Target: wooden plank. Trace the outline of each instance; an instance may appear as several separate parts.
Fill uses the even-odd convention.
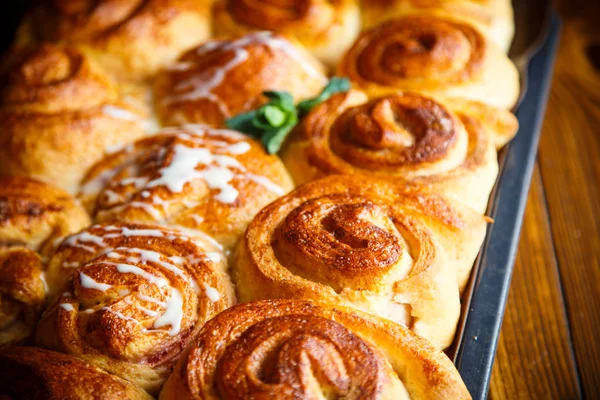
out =
[[[507,399],[574,399],[580,397],[576,368],[570,342],[566,316],[561,290],[540,174],[535,168],[515,267],[490,387],[490,398],[494,400]]]
[[[546,121],[540,147],[539,162],[542,179],[546,194],[551,226],[577,363],[579,368],[583,392],[586,398],[600,398],[600,179],[600,66],[593,64],[594,46],[600,46],[600,2],[577,0],[561,1],[561,10],[565,19],[564,29]]]

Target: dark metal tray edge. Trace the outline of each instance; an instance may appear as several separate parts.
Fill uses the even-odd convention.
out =
[[[528,70],[529,82],[526,95],[516,113],[520,126],[519,132],[506,151],[504,163],[489,214],[495,221],[490,227],[479,259],[480,264],[473,282],[473,290],[460,344],[456,354],[455,363],[466,385],[474,399],[485,399],[487,396],[492,369],[518,245],[522,223],[534,165],[536,159],[542,124],[548,99],[555,57],[560,35],[561,23],[558,16],[554,11],[550,30],[545,43],[531,60]]]

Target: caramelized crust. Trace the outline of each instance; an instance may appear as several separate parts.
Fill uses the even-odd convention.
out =
[[[233,267],[240,301],[274,298],[304,298],[345,305],[377,314],[406,325],[429,340],[439,349],[447,347],[452,341],[460,311],[459,290],[465,284],[485,234],[486,225],[485,218],[469,208],[437,194],[430,193],[423,188],[402,183],[392,185],[388,180],[353,176],[332,176],[300,187],[264,208],[250,224],[236,252]]]
[[[470,399],[470,395],[450,360],[424,340],[401,326],[377,317],[341,307],[315,304],[300,300],[257,301],[236,306],[222,313],[206,325],[195,344],[181,360],[161,393],[160,400],[183,399],[242,399],[255,398],[298,399],[326,397],[332,398],[380,399]]]
[[[248,137],[234,131],[213,129],[195,125],[187,125],[182,127],[165,129],[158,135],[141,140],[116,153],[108,156],[91,169],[84,183],[81,197],[99,221],[115,220],[152,223],[183,227],[192,230],[191,234],[214,237],[222,248],[228,251],[235,245],[248,224],[260,209],[292,188],[291,179],[280,160],[275,156],[267,155],[261,145]]]
[[[363,26],[371,27],[393,17],[416,14],[431,14],[439,16],[450,16],[462,19],[475,25],[484,32],[507,53],[509,49],[514,35],[514,19],[512,3],[510,0],[370,0],[363,2]]]
[[[184,54],[176,63],[169,66],[158,75],[155,84],[156,106],[160,119],[166,124],[175,125],[183,123],[202,123],[220,127],[224,120],[235,115],[254,109],[266,102],[262,92],[272,90],[289,92],[298,100],[318,95],[326,81],[323,66],[300,46],[284,37],[268,32],[257,32],[229,40],[211,41]]]
[[[400,93],[385,96],[368,101],[363,93],[355,91],[336,95],[314,109],[304,120],[284,149],[282,157],[297,184],[332,174],[349,174],[367,177],[376,176],[396,180],[405,180],[427,186],[433,191],[446,194],[461,200],[481,212],[485,211],[490,193],[495,182],[498,169],[496,146],[501,147],[515,135],[518,124],[515,116],[510,112],[475,102],[456,99],[441,101],[415,93]]]
[[[0,177],[0,347],[28,341],[36,324],[46,297],[43,261],[52,249],[55,242],[65,236],[89,225],[89,218],[84,209],[66,193],[42,183],[28,178],[10,177]]]
[[[137,103],[130,104],[120,97],[116,84],[83,53],[73,48],[65,48],[53,45],[43,45],[38,48],[19,51],[9,57],[9,63],[5,67],[4,86],[0,94],[0,169],[6,174],[34,177],[74,193],[85,170],[95,161],[102,156],[106,148],[128,142],[143,135],[147,126],[147,116]]]
[[[103,0],[99,1],[87,0],[52,0],[43,2],[33,9],[21,28],[18,40],[22,43],[42,40],[84,45],[105,68],[121,80],[143,81],[151,77],[162,67],[172,62],[183,52],[205,41],[210,36],[210,24],[208,20],[210,11],[210,1],[182,0]]]
[[[153,395],[167,378],[180,354],[193,340],[204,323],[235,302],[233,288],[225,272],[227,267],[224,255],[207,243],[192,239],[181,232],[147,225],[119,224],[115,225],[97,225],[65,239],[49,261],[47,278],[51,287],[60,288],[38,325],[36,340],[39,345],[73,355],[140,386]]]
[[[2,351],[0,355],[0,398],[17,399],[39,399],[52,400],[75,399],[82,400],[115,399],[148,400],[153,399],[147,393],[122,379],[99,370],[76,358],[50,351],[37,348],[18,347]]]
[[[513,107],[519,95],[519,76],[516,68],[503,52],[472,25],[449,16],[421,15],[423,16],[408,16],[388,21],[363,32],[338,66],[338,75],[347,76],[352,80],[355,88],[364,90],[369,96],[374,97],[400,90],[422,91],[432,94],[480,101],[493,106],[507,108]]]
[[[250,31],[263,30],[274,31],[283,34],[296,37],[301,44],[328,66],[333,67],[359,34],[360,28],[360,14],[357,0],[240,0],[217,0],[213,6],[214,29],[216,35],[223,36],[241,35]]]

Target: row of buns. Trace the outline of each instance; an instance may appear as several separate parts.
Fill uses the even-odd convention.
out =
[[[353,398],[470,398],[450,360],[441,351],[452,343],[460,315],[462,295],[490,220],[483,215],[498,172],[498,152],[517,132],[517,120],[511,112],[519,93],[518,73],[505,54],[513,34],[510,1],[426,1],[406,0],[348,1],[258,1],[114,0],[98,2],[49,1],[35,7],[26,17],[15,45],[2,66],[4,87],[0,95],[0,201],[0,346],[10,347],[0,355],[0,393],[26,398],[35,391],[43,398],[90,398],[100,385],[110,386],[104,398],[226,398],[308,398],[314,393]],[[351,80],[352,90],[334,95],[314,108],[291,133],[279,156],[268,154],[257,140],[223,126],[226,119],[264,105],[266,90],[286,90],[299,100],[318,96],[332,71]],[[72,388],[59,384],[77,373]],[[31,344],[50,350],[13,346]]]

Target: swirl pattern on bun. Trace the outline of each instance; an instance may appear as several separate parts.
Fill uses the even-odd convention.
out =
[[[214,237],[225,250],[231,249],[242,234],[247,225],[261,208],[292,189],[292,181],[280,160],[275,156],[268,156],[260,144],[238,132],[195,125],[187,125],[177,128],[166,128],[157,135],[138,141],[107,157],[91,169],[84,183],[81,197],[99,221],[110,221],[114,220],[162,224],[187,228],[190,234]]]
[[[356,38],[360,31],[360,14],[358,1],[354,0],[286,0],[282,1],[262,0],[218,0],[213,6],[214,29],[216,35],[221,36],[241,35],[250,31],[267,30],[295,37],[298,41],[323,62],[327,65],[333,67]]]
[[[417,14],[431,14],[441,16],[451,16],[462,19],[476,26],[485,33],[507,53],[509,49],[514,35],[515,28],[512,2],[508,0],[370,0],[363,3],[364,26],[371,27],[393,17]]]
[[[440,399],[470,399],[468,392],[451,362],[445,355],[435,350],[427,342],[400,325],[374,316],[344,308],[298,300],[256,301],[236,306],[222,313],[206,325],[195,344],[181,360],[161,393],[160,400],[183,399],[243,399],[261,397],[283,399],[320,397],[324,393],[335,398],[394,399],[425,398]]]
[[[89,218],[84,209],[67,193],[31,179],[18,177],[0,177],[0,347],[28,341],[32,334],[45,301],[47,291],[44,272],[44,262],[56,242],[66,235],[73,233],[89,225]]]
[[[233,272],[240,301],[274,298],[302,298],[349,306],[388,318],[411,328],[441,349],[447,347],[452,341],[460,312],[459,288],[464,287],[476,256],[485,236],[486,220],[470,208],[417,186],[390,183],[385,179],[338,175],[305,184],[264,208],[251,223],[237,249],[233,263]]]
[[[5,84],[0,93],[0,168],[5,174],[34,177],[74,193],[86,169],[102,156],[107,148],[128,142],[144,135],[147,128],[148,117],[138,103],[131,103],[122,98],[116,84],[84,53],[76,49],[50,45],[43,45],[38,48],[17,51],[9,57],[10,62],[5,68]]]
[[[158,75],[155,84],[155,101],[158,114],[163,123],[173,125],[184,123],[202,123],[220,127],[225,119],[256,108],[266,102],[266,98],[261,94],[268,90],[287,91],[297,100],[315,96],[319,93],[326,82],[323,66],[300,46],[282,36],[269,32],[255,32],[230,40],[210,41],[195,49],[189,51],[179,58],[178,62],[169,66]]]
[[[363,90],[372,97],[393,93],[399,90],[425,92],[438,96],[454,97],[480,101],[496,107],[509,108],[514,107],[519,95],[519,77],[517,69],[497,45],[489,41],[484,34],[470,24],[448,16],[418,15],[390,20],[363,32],[338,66],[338,75],[350,77],[355,88]]]
[[[362,92],[352,91],[336,95],[317,107],[308,115],[284,148],[282,159],[298,185],[330,174],[349,174],[367,177],[374,176],[408,181],[429,187],[431,190],[453,196],[479,211],[484,213],[498,170],[496,147],[501,147],[515,135],[518,124],[513,113],[480,103],[455,99],[443,101],[416,93],[398,93],[369,100]]]
[[[162,67],[172,62],[183,52],[205,41],[210,36],[210,4],[206,1],[184,0],[49,0],[37,5],[26,19],[19,32],[18,43],[36,42],[41,40],[74,44],[85,46],[101,65],[120,80],[143,81],[151,77]]]
[[[87,400],[98,399],[99,392],[105,398],[139,400],[149,400],[153,398],[136,386],[117,377],[101,371],[73,357],[39,348],[17,347],[0,352],[0,397],[11,399],[70,399]]]
[[[47,278],[51,287],[60,288],[38,324],[36,340],[39,345],[78,357],[89,363],[123,378],[155,394],[171,371],[177,359],[193,340],[205,322],[235,302],[233,288],[225,272],[227,267],[224,256],[209,244],[193,239],[178,231],[148,225],[119,224],[115,225],[97,225],[65,239],[49,261]]]

